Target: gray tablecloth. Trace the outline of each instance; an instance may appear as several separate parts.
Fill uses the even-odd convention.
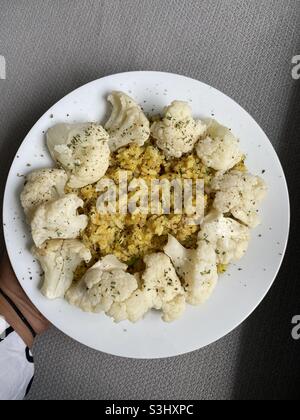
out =
[[[251,113],[268,134],[279,154],[286,170],[294,209],[299,200],[299,157],[300,120],[299,115],[300,83],[291,78],[291,58],[300,52],[300,2],[296,0],[167,0],[43,0],[0,0],[0,54],[6,58],[7,80],[0,80],[0,149],[1,199],[8,169],[17,148],[32,125],[57,100],[80,85],[106,75],[131,70],[159,70],[183,74],[203,81],[221,90],[235,99]],[[284,265],[273,289],[261,306],[242,327],[210,347],[178,358],[153,361],[137,361],[113,357],[90,350],[68,338],[54,328],[37,340],[34,350],[36,374],[28,399],[134,399],[163,398],[178,399],[296,398],[300,396],[300,343],[291,339],[291,318],[300,311],[299,254],[298,230],[299,214],[295,213],[290,245]]]

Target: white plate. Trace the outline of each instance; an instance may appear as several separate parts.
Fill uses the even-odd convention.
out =
[[[201,348],[219,339],[234,329],[246,319],[263,299],[270,288],[279,270],[287,244],[290,215],[288,191],[283,171],[277,156],[268,138],[250,115],[231,99],[213,88],[195,80],[172,74],[149,72],[133,72],[111,76],[89,83],[68,95],[50,109],[35,125],[25,139],[16,156],[8,178],[4,201],[4,230],[7,248],[15,272],[22,286],[29,297],[42,313],[58,328],[76,340],[95,349],[114,355],[135,358],[158,358],[178,355]],[[263,174],[269,188],[268,195],[262,209],[263,224],[253,232],[253,239],[246,257],[236,266],[232,266],[228,274],[221,276],[218,287],[209,302],[201,307],[189,307],[182,319],[172,324],[166,324],[160,321],[158,313],[152,313],[136,325],[126,323],[114,324],[112,320],[104,315],[86,314],[67,304],[63,299],[52,302],[44,298],[39,291],[40,279],[40,269],[30,253],[31,239],[18,198],[24,182],[23,176],[35,169],[48,167],[53,165],[45,146],[44,132],[52,125],[62,122],[104,121],[107,115],[108,107],[105,97],[113,90],[122,90],[133,96],[144,108],[146,112],[158,112],[173,100],[177,99],[189,101],[196,117],[213,117],[232,129],[240,139],[242,149],[247,155],[247,165],[254,174]]]

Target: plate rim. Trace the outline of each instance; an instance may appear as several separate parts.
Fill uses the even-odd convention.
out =
[[[55,322],[49,322],[65,335],[87,347],[103,353],[117,357],[123,358],[145,360],[155,360],[175,357],[194,352],[214,344],[234,331],[246,321],[257,309],[262,303],[270,291],[274,284],[282,267],[283,263],[285,259],[291,230],[291,205],[289,188],[285,172],[283,166],[275,148],[271,142],[269,137],[264,130],[246,109],[238,102],[220,90],[200,80],[189,77],[185,75],[168,72],[142,70],[134,71],[122,72],[105,76],[88,82],[76,88],[51,105],[43,115],[38,119],[27,133],[21,143],[12,161],[6,180],[3,198],[2,213],[2,222],[4,225],[6,210],[6,204],[8,193],[8,182],[11,176],[16,158],[23,144],[26,139],[34,129],[37,124],[48,114],[50,110],[68,97],[81,89],[99,81],[105,82],[105,80],[114,77],[145,73],[158,76],[157,75],[178,77],[199,83],[216,92],[224,96],[238,106],[246,113],[248,118],[252,121],[265,137],[268,141],[269,145],[273,150],[283,175],[283,184],[285,188],[287,211],[287,234],[282,248],[283,250],[275,275],[263,294],[251,310],[231,327],[225,329],[225,332],[218,337],[212,340],[205,345],[188,351],[177,352],[166,356],[139,357],[128,355],[124,355],[105,352],[85,343],[79,339],[72,336],[57,326]],[[13,264],[12,253],[8,244],[8,231],[3,227],[3,233],[5,244],[7,254],[16,277],[17,277]],[[22,289],[32,303],[31,299],[21,285]],[[43,311],[37,308],[44,316]]]

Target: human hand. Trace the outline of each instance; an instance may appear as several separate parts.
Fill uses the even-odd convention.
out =
[[[18,333],[28,347],[31,348],[34,340],[34,334],[40,334],[47,330],[50,324],[34,306],[27,297],[20,285],[13,271],[6,253],[5,254],[1,261],[0,268],[0,313],[17,333]],[[22,314],[23,320],[21,318],[20,314]],[[13,304],[17,307],[14,309]],[[21,313],[18,315],[17,310]],[[3,293],[1,294],[1,289]]]

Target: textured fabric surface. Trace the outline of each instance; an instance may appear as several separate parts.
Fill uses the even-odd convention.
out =
[[[2,0],[0,7],[0,55],[5,56],[7,64],[7,80],[0,80],[0,176],[1,198],[11,160],[27,132],[40,116],[56,101],[75,88],[89,81],[109,74],[131,70],[156,70],[173,72],[196,78],[221,90],[235,99],[250,112],[267,133],[280,156],[287,174],[294,210],[299,202],[299,157],[300,120],[299,115],[300,83],[291,78],[291,58],[300,53],[300,2],[296,0],[111,0],[43,0]],[[36,376],[28,399],[109,399],[122,398],[223,399],[300,398],[300,372],[299,365],[300,343],[291,340],[291,318],[300,313],[299,254],[299,212],[294,212],[292,233],[287,257],[273,289],[261,306],[242,327],[210,347],[181,357],[155,361],[139,361],[116,358],[90,350],[69,339],[53,328],[35,343]]]

